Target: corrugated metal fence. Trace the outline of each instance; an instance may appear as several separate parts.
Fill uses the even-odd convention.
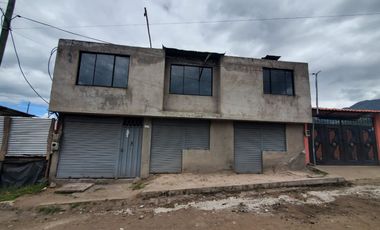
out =
[[[9,134],[8,145],[6,156],[42,156],[46,155],[47,151],[49,135],[52,122],[52,119],[37,118],[23,117],[11,117],[11,125]],[[0,117],[0,140],[2,139],[3,133],[4,117]]]

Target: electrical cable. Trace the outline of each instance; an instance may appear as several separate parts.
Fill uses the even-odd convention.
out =
[[[40,95],[34,88],[28,80],[23,71],[20,61],[16,46],[12,31],[13,30],[9,30],[11,37],[11,39],[13,46],[15,54],[17,60],[18,66],[22,75],[24,79],[39,98],[41,98],[45,103],[49,104],[49,102]]]
[[[96,41],[109,44],[113,44],[112,43],[99,39],[84,35],[67,30],[51,25],[46,23],[42,22],[26,17],[20,15],[16,15],[15,17],[24,18],[22,19],[28,20],[35,23],[50,27],[60,31],[64,32],[81,37]]]
[[[57,51],[58,47],[55,47],[51,50],[50,55],[48,61],[48,73],[51,80],[53,80],[50,70],[50,66],[52,55]]]
[[[262,18],[231,19],[203,21],[194,21],[172,22],[161,22],[151,23],[149,24],[155,26],[166,25],[172,25],[195,24],[208,24],[223,23],[244,22],[267,21],[293,20],[308,19],[324,19],[331,18],[350,17],[365,16],[369,16],[380,15],[380,12],[372,12],[370,13],[344,14],[338,15],[328,15],[306,16],[284,17]],[[65,26],[59,26],[65,28],[89,28],[94,27],[92,28],[103,27],[116,27],[139,26],[146,26],[146,24],[140,23],[132,23],[130,24],[116,24],[94,25],[72,26],[67,25]],[[13,29],[33,29],[42,28],[42,27],[17,27]],[[46,25],[46,23],[39,22],[36,20],[24,17],[22,18],[36,22],[40,24]],[[58,28],[62,31],[64,29]]]

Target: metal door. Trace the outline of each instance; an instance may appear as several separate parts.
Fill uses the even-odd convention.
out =
[[[234,167],[236,172],[241,173],[262,173],[262,151],[286,151],[286,140],[285,125],[272,123],[251,123],[248,122],[244,123],[235,123],[234,128]]]
[[[209,137],[210,123],[206,120],[197,120],[163,119],[153,119],[152,139],[151,150],[150,173],[178,173],[182,171],[182,149],[209,149]]]
[[[337,119],[314,118],[315,126],[314,134],[309,138],[310,142],[310,159],[313,159],[313,152],[312,139],[314,136],[315,157],[318,164],[324,164],[339,165],[343,164],[354,165],[369,165],[378,164],[377,155],[376,141],[374,133],[373,122],[371,118],[361,118],[353,120]]]
[[[255,124],[241,123],[236,123],[234,129],[234,165],[235,171],[238,173],[262,173],[262,161],[260,129],[259,125]]]
[[[116,118],[95,117],[79,116],[66,116],[64,119],[63,130],[57,175],[58,178],[81,178],[85,177],[96,178],[114,178],[116,175],[117,160],[120,150],[120,136],[122,132],[122,118]]]
[[[119,178],[122,177],[130,178],[133,177],[140,177],[141,154],[142,134],[142,126],[124,126],[123,131],[121,145],[121,149],[118,162],[118,171],[117,175]]]

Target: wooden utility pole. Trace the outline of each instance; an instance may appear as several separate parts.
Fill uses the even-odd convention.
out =
[[[8,3],[7,8],[5,13],[0,37],[0,67],[2,62],[2,61],[6,45],[9,32],[9,31],[11,27],[11,22],[14,9],[16,0],[8,0]]]
[[[150,31],[149,24],[148,15],[146,7],[144,7],[144,15],[146,18],[147,27],[148,33],[149,38],[150,48],[152,48],[152,45]]]

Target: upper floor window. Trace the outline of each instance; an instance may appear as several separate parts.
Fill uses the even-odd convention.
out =
[[[172,94],[197,95],[206,96],[212,96],[212,68],[208,67],[203,67],[180,65],[171,65],[170,80],[170,87],[169,92]]]
[[[264,68],[263,71],[263,77],[264,93],[267,94],[292,95],[291,96],[295,95],[294,94],[294,82],[293,71],[291,70],[276,69]]]
[[[113,87],[126,88],[128,84],[129,62],[129,57],[116,55],[90,53],[82,52],[80,58],[80,64],[78,77],[77,82],[78,85],[100,86]]]

